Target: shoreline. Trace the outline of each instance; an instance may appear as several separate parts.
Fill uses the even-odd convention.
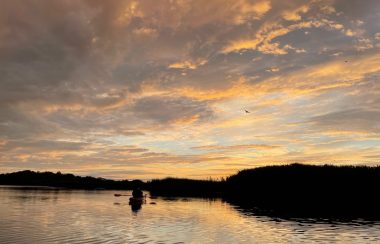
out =
[[[328,165],[318,166],[312,165],[292,164],[280,166],[269,166],[244,170],[221,181],[205,180],[197,180],[174,178],[168,178],[146,182],[138,181],[116,181],[99,178],[73,176],[75,175],[48,172],[38,173],[30,171],[24,171],[7,174],[0,174],[0,185],[15,185],[21,187],[35,187],[39,185],[43,187],[57,187],[61,189],[106,190],[131,190],[138,187],[145,191],[149,191],[151,196],[174,197],[187,197],[220,198],[235,205],[248,209],[258,208],[267,214],[273,213],[277,215],[306,216],[313,216],[322,217],[327,216],[360,217],[380,219],[380,202],[377,198],[377,192],[380,185],[380,167],[356,166],[334,166]]]

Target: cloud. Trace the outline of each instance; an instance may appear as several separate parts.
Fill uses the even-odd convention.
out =
[[[304,14],[308,12],[309,11],[309,7],[306,5],[302,5],[304,6],[299,7],[296,9],[292,11],[286,10],[288,11],[284,11],[282,15],[285,20],[292,21],[298,21],[302,18],[300,14]]]
[[[343,131],[348,131],[371,132],[380,133],[380,128],[378,123],[380,116],[380,111],[376,110],[360,109],[353,109],[349,110],[345,110],[333,113],[317,116],[312,118],[311,122],[317,127],[324,130]]]
[[[363,38],[359,38],[361,39],[358,39],[355,48],[356,46],[356,50],[361,51],[362,51],[373,48],[374,47],[372,41],[369,39]]]
[[[231,145],[227,146],[215,145],[210,145],[193,147],[193,149],[201,150],[214,151],[212,150],[221,151],[226,151],[245,150],[267,150],[274,149],[279,147],[278,145],[274,145],[256,144],[244,144],[242,145]]]
[[[246,167],[298,160],[302,162],[337,159],[341,164],[346,160],[376,160],[379,149],[378,112],[380,104],[379,77],[379,6],[376,1],[307,1],[253,0],[203,1],[199,0],[183,1],[164,0],[158,5],[154,0],[138,1],[131,0],[121,1],[85,0],[71,1],[15,1],[0,1],[0,163],[2,172],[25,169],[50,170],[119,178],[130,177],[192,176],[196,177],[221,176]]]
[[[241,4],[239,7],[239,14],[234,18],[234,22],[237,24],[242,24],[250,20],[251,19],[259,19],[271,9],[271,3],[269,0],[265,0],[263,1],[257,1],[253,3],[251,3],[248,1],[241,1],[240,0]]]
[[[278,72],[279,70],[279,68],[277,67],[273,67],[269,68],[265,71],[270,72]]]
[[[143,27],[136,29],[133,31],[136,35],[145,36],[153,36],[157,35],[157,30],[156,30],[152,28]]]
[[[2,146],[1,150],[6,150],[27,151],[29,150],[35,153],[38,151],[42,152],[61,151],[78,151],[84,149],[86,145],[89,145],[86,143],[80,142],[62,141],[40,140],[30,140],[26,141],[16,140],[18,141],[12,140],[14,141],[6,141],[5,145]]]
[[[199,66],[201,66],[207,63],[207,60],[198,60],[195,62],[189,61],[177,62],[169,65],[168,67],[174,69],[195,69]]]
[[[286,75],[282,74],[281,79],[278,77],[274,77],[270,78],[264,82],[258,83],[256,89],[259,90],[278,90],[297,93],[319,93],[331,89],[335,89],[354,86],[362,82],[371,74],[377,74],[380,70],[378,65],[380,57],[378,53],[374,53],[350,58],[350,62],[345,62],[345,59],[334,60],[302,69],[290,73]],[[370,79],[377,79],[376,75]],[[339,73],[339,77],[335,76]]]
[[[281,48],[279,42],[272,42],[276,39],[298,30],[314,28],[325,28],[333,30],[340,30],[345,29],[343,25],[334,21],[325,19],[318,20],[311,20],[303,21],[293,24],[285,26],[276,22],[270,22],[265,24],[256,32],[255,37],[251,39],[235,40],[231,42],[223,48],[222,52],[225,53],[236,52],[245,49],[252,49],[257,50],[263,53],[268,54],[282,55],[288,53],[286,48]],[[283,46],[286,47],[287,43]]]
[[[52,123],[43,119],[37,114],[30,112],[24,112],[22,109],[20,112],[20,108],[11,106],[2,106],[0,109],[0,138],[6,138],[10,139],[25,138],[35,137],[36,135],[41,136],[54,133],[59,133],[59,128]]]
[[[136,101],[132,108],[133,112],[140,118],[145,119],[158,123],[165,125],[170,125],[170,123],[191,123],[195,122],[199,120],[205,120],[210,119],[213,115],[213,111],[208,107],[207,103],[201,102],[184,97],[173,97],[153,96],[148,97],[144,97]]]

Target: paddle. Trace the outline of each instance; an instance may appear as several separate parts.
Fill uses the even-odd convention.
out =
[[[126,196],[132,196],[129,194],[114,194],[115,197]]]

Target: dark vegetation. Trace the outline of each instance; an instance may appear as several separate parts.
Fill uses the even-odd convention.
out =
[[[81,189],[132,189],[136,187],[141,187],[144,183],[138,180],[131,181],[125,180],[118,181],[101,178],[98,178],[86,176],[87,177],[76,176],[72,174],[63,174],[59,172],[55,173],[49,172],[35,172],[27,170],[13,173],[4,174],[0,174],[0,185],[13,185],[44,186],[59,187]]]
[[[360,217],[380,219],[380,202],[378,194],[380,183],[380,167],[352,166],[334,166],[328,165],[320,166],[293,164],[292,165],[276,166],[271,166],[242,171],[237,174],[232,176],[227,179],[225,191],[225,198],[229,201],[242,207],[256,209],[256,211],[278,216],[291,217],[302,217],[306,216],[325,217],[337,216],[335,217],[353,218]]]
[[[164,196],[221,197],[225,200],[248,211],[252,211],[258,214],[271,215],[285,217],[319,217],[368,218],[380,219],[380,201],[378,195],[380,183],[380,167],[352,166],[336,166],[326,165],[322,166],[293,164],[280,166],[270,166],[244,170],[221,181],[205,180],[195,180],[171,178],[155,180],[145,183],[141,181],[116,181],[90,177],[81,177],[70,174],[50,173],[51,172],[38,173],[26,171],[0,175],[0,184],[17,185],[37,185],[93,189],[97,188],[112,189],[130,189],[137,187],[147,190],[154,196]]]
[[[199,197],[215,197],[222,196],[223,186],[222,181],[204,180],[193,180],[189,179],[169,178],[159,180],[153,180],[147,183],[147,189],[150,191],[151,195],[166,196],[176,196]]]

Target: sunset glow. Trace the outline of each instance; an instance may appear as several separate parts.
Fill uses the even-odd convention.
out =
[[[378,165],[380,158],[380,0],[291,0],[206,0],[159,0],[125,1],[119,0],[37,1],[23,1],[13,0],[0,2],[0,173],[28,169],[42,171],[56,171],[118,179],[150,179],[171,176],[203,179],[224,177],[246,168],[268,165],[298,162],[308,164],[355,164]]]

